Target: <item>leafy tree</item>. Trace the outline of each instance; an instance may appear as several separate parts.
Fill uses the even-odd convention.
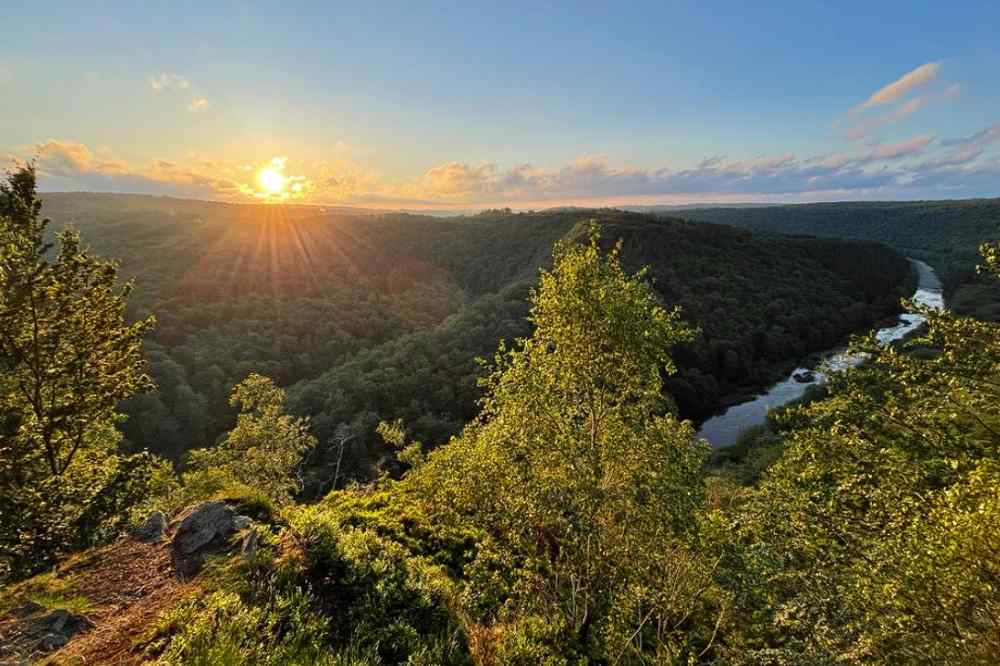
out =
[[[523,613],[541,613],[596,659],[607,660],[642,650],[676,655],[684,641],[674,634],[697,601],[706,574],[681,537],[690,528],[700,495],[698,473],[704,454],[689,424],[677,421],[662,390],[662,373],[675,369],[667,349],[693,335],[676,312],[662,308],[642,274],[628,276],[619,264],[617,247],[602,259],[594,229],[588,244],[560,243],[555,247],[553,271],[542,273],[540,287],[531,297],[534,334],[509,350],[502,345],[485,385],[481,416],[453,442],[435,452],[407,480],[427,496],[431,512],[450,506],[457,521],[468,520],[486,535],[483,542],[496,544],[498,556],[521,564],[526,579],[510,592],[513,605]],[[680,568],[686,569],[668,594],[661,584]],[[479,594],[496,595],[496,590],[480,589]]]
[[[785,451],[738,518],[744,529],[745,598],[754,598],[747,624],[767,618],[752,631],[756,639],[810,662],[993,664],[1000,649],[1000,558],[1000,505],[996,491],[1000,478],[1000,325],[926,309],[927,334],[901,348],[883,347],[870,338],[854,343],[857,350],[871,355],[866,366],[830,377],[826,398],[786,415]],[[996,256],[985,252],[988,269]]]
[[[315,446],[317,440],[309,433],[308,420],[284,414],[285,396],[283,390],[276,386],[270,378],[252,374],[234,388],[230,398],[231,405],[240,409],[236,425],[226,436],[223,442],[214,448],[200,449],[190,452],[190,463],[195,472],[223,474],[231,480],[256,488],[278,503],[287,503],[295,493],[302,489],[301,468],[305,453]]]
[[[0,577],[4,568],[15,575],[43,566],[58,551],[90,542],[101,523],[117,514],[125,486],[133,486],[148,469],[135,461],[127,464],[115,454],[120,437],[114,425],[121,419],[116,407],[121,400],[154,386],[144,371],[141,344],[143,335],[154,325],[152,317],[129,324],[123,315],[132,284],[117,285],[115,264],[98,258],[82,248],[78,233],[66,229],[58,235],[59,246],[53,260],[43,234],[49,221],[40,217],[41,203],[35,192],[35,170],[29,165],[14,170],[0,188],[0,439]]]

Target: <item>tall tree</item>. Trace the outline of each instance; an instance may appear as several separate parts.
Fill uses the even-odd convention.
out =
[[[540,287],[531,297],[534,334],[509,350],[501,345],[492,373],[483,381],[486,389],[481,415],[459,438],[434,453],[411,476],[409,482],[431,494],[431,512],[447,505],[479,527],[502,551],[522,560],[532,582],[515,603],[558,621],[591,654],[610,661],[637,650],[676,655],[678,637],[670,634],[689,612],[703,578],[680,537],[691,526],[700,495],[698,473],[704,454],[688,423],[677,421],[663,392],[662,375],[675,369],[668,348],[693,336],[676,311],[661,307],[643,274],[627,275],[618,261],[619,246],[602,258],[595,227],[587,244],[561,242],[555,249],[553,270],[542,273]]]
[[[15,169],[0,186],[0,425],[0,537],[4,545],[0,557],[17,559],[10,549],[27,554],[35,541],[48,544],[41,550],[52,551],[73,528],[75,517],[89,515],[83,497],[106,490],[104,484],[117,475],[116,447],[120,437],[114,425],[120,419],[118,402],[152,386],[142,359],[142,337],[154,324],[152,317],[129,324],[123,315],[132,284],[118,285],[115,264],[90,254],[82,247],[79,235],[71,229],[60,232],[54,258],[44,236],[49,220],[42,218],[33,165]],[[57,521],[63,536],[42,536]]]

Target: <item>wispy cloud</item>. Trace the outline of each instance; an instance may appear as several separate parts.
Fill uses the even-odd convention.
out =
[[[1000,121],[986,128],[969,136],[946,140],[941,143],[945,146],[967,146],[974,145],[980,147],[984,147],[996,141],[1000,140]]]
[[[935,102],[957,98],[960,94],[961,88],[959,84],[952,84],[943,90],[936,92],[929,92],[919,95],[897,105],[895,109],[880,115],[865,115],[859,118],[854,113],[850,116],[855,122],[844,131],[844,135],[848,140],[855,141],[869,138],[875,131],[900,122]]]
[[[934,141],[934,137],[927,135],[922,135],[913,138],[895,143],[878,145],[872,151],[867,160],[869,162],[894,160],[915,155],[922,153],[925,148]]]
[[[1000,140],[1000,121],[988,127],[968,136],[945,140],[941,142],[942,146],[949,147],[950,150],[927,161],[924,166],[932,168],[963,166],[973,162],[984,154],[988,146]]]
[[[914,89],[933,81],[937,76],[941,68],[941,62],[929,62],[920,66],[880,89],[871,95],[859,108],[863,110],[887,104],[896,101]]]
[[[148,83],[152,91],[156,94],[160,94],[167,91],[186,90],[191,87],[190,81],[184,76],[174,73],[163,73],[148,77]]]
[[[24,157],[36,158],[42,185],[49,190],[146,193],[199,198],[226,198],[238,195],[240,184],[227,175],[226,170],[216,169],[216,173],[206,173],[165,160],[155,160],[145,168],[136,168],[120,159],[96,152],[86,145],[73,141],[51,139],[21,151]]]
[[[718,154],[696,162],[692,168],[618,166],[602,155],[582,155],[559,168],[545,169],[526,162],[507,166],[491,162],[446,161],[410,178],[386,180],[370,169],[345,159],[295,166],[296,176],[287,176],[286,160],[232,163],[195,156],[179,160],[157,160],[138,167],[74,141],[48,140],[21,154],[38,156],[42,186],[48,190],[126,191],[239,201],[260,199],[261,187],[255,178],[263,167],[279,172],[298,197],[307,202],[383,206],[399,206],[554,205],[573,201],[591,204],[669,201],[760,201],[885,198],[913,195],[978,196],[995,191],[1000,178],[1000,159],[990,156],[991,145],[1000,145],[1000,121],[976,133],[939,142],[930,133],[875,145],[862,152],[838,152],[801,158],[789,152],[736,160]]]
[[[188,110],[194,112],[199,112],[207,110],[210,106],[209,102],[206,98],[202,97],[193,100],[188,107]]]

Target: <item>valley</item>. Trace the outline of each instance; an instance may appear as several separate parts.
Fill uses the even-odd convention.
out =
[[[912,289],[915,277],[904,257],[876,243],[784,236],[607,209],[529,213],[489,211],[474,216],[443,219],[402,214],[330,214],[305,206],[243,206],[125,195],[56,194],[46,197],[43,212],[52,217],[54,230],[71,223],[101,255],[121,260],[121,274],[136,277],[132,313],[154,312],[158,321],[146,349],[157,390],[129,400],[124,430],[128,445],[179,459],[187,450],[207,445],[232,426],[233,410],[226,402],[233,385],[255,371],[288,388],[292,411],[310,418],[320,443],[308,468],[313,492],[324,492],[338,429],[349,428],[352,452],[345,465],[351,478],[367,479],[394,458],[374,432],[379,421],[402,419],[422,442],[444,442],[477,414],[479,357],[489,358],[499,341],[530,336],[526,298],[558,239],[579,237],[588,221],[597,221],[605,250],[620,242],[623,263],[630,271],[643,268],[666,306],[680,306],[685,319],[701,330],[696,339],[673,350],[680,371],[665,381],[681,417],[699,421],[778,379],[807,354],[825,349],[899,312],[898,300]]]

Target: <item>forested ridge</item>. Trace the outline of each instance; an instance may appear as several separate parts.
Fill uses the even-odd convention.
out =
[[[899,298],[913,291],[906,259],[877,244],[748,233],[724,226],[695,224],[608,209],[523,213],[492,209],[471,217],[439,218],[401,214],[358,215],[301,206],[241,206],[127,195],[58,194],[46,197],[45,210],[57,226],[71,222],[100,254],[122,260],[121,273],[137,279],[132,311],[137,315],[155,311],[158,323],[146,346],[157,389],[128,401],[124,429],[129,444],[178,458],[188,449],[212,443],[233,424],[234,412],[226,403],[233,386],[251,372],[262,373],[288,389],[292,411],[312,417],[321,445],[310,460],[317,477],[325,479],[336,429],[350,428],[351,455],[343,469],[359,478],[369,478],[392,454],[373,432],[380,419],[404,418],[416,437],[443,442],[477,413],[477,357],[489,357],[498,342],[528,335],[526,296],[559,239],[578,236],[586,222],[597,220],[606,248],[621,239],[623,264],[632,271],[645,266],[663,302],[681,307],[700,335],[675,351],[679,372],[666,383],[684,418],[700,419],[773,381],[806,353],[826,349],[898,310]]]
[[[667,213],[687,219],[732,225],[756,231],[798,234],[827,237],[863,239],[885,243],[907,256],[925,261],[935,269],[942,281],[949,304],[955,311],[986,320],[1000,321],[1000,291],[994,283],[978,274],[979,247],[982,242],[1000,240],[1000,198],[949,201],[873,202],[850,202],[770,206],[691,209]]]
[[[771,300],[836,296],[849,286],[877,306],[899,283],[879,282],[900,258],[877,245],[760,235],[720,227],[602,212],[570,219],[530,285],[485,271],[463,279],[424,256],[399,264],[422,275],[418,288],[372,279],[360,314],[327,331],[337,345],[305,348],[296,318],[333,316],[362,292],[341,291],[187,298],[175,289],[137,305],[138,289],[71,228],[50,236],[30,166],[14,170],[0,188],[0,661],[82,663],[559,666],[586,664],[786,665],[993,664],[1000,649],[1000,400],[1000,324],[916,306],[928,325],[917,338],[884,347],[873,334],[854,337],[850,349],[869,358],[862,366],[831,374],[821,393],[774,416],[769,430],[748,433],[737,454],[714,462],[669,387],[683,372],[682,358],[712,347],[685,309],[719,319],[779,316],[713,301],[700,312],[693,303],[722,292],[760,304],[747,281],[761,265],[791,277],[760,286]],[[271,334],[290,337],[264,360],[284,371],[280,356],[296,350],[347,359],[328,374],[288,390],[248,366],[224,399],[236,416],[217,441],[194,445],[176,462],[123,439],[123,403],[156,394],[149,368],[168,361],[187,371],[164,342],[150,342],[159,303],[181,303],[170,328],[183,348],[216,308],[230,319],[212,324],[210,354],[260,352]],[[381,408],[454,390],[451,376],[475,381],[481,397],[472,416],[428,422]],[[365,460],[364,434],[370,426],[393,453],[391,464]],[[1000,281],[1000,246],[982,243],[979,264],[982,277]],[[335,409],[365,395],[341,414],[297,415],[295,403],[326,398]],[[423,318],[422,299],[433,293],[454,305]],[[468,349],[492,344],[478,373],[467,370]],[[153,259],[166,273],[184,263],[166,249]],[[249,340],[228,340],[248,321],[261,321]],[[527,242],[510,253],[530,265],[538,257]],[[826,282],[796,297],[793,279]],[[497,320],[518,339],[496,343]],[[275,237],[268,253],[280,266],[282,242]],[[203,366],[210,358],[193,345],[187,353]],[[333,270],[358,273],[359,260],[346,261]],[[458,434],[421,439],[420,428]],[[700,268],[712,261],[733,263],[731,270]],[[496,212],[471,222],[489,230]],[[408,360],[416,356],[428,370],[414,374]],[[681,281],[678,270],[695,272],[700,280]],[[502,212],[499,223],[524,229]]]

